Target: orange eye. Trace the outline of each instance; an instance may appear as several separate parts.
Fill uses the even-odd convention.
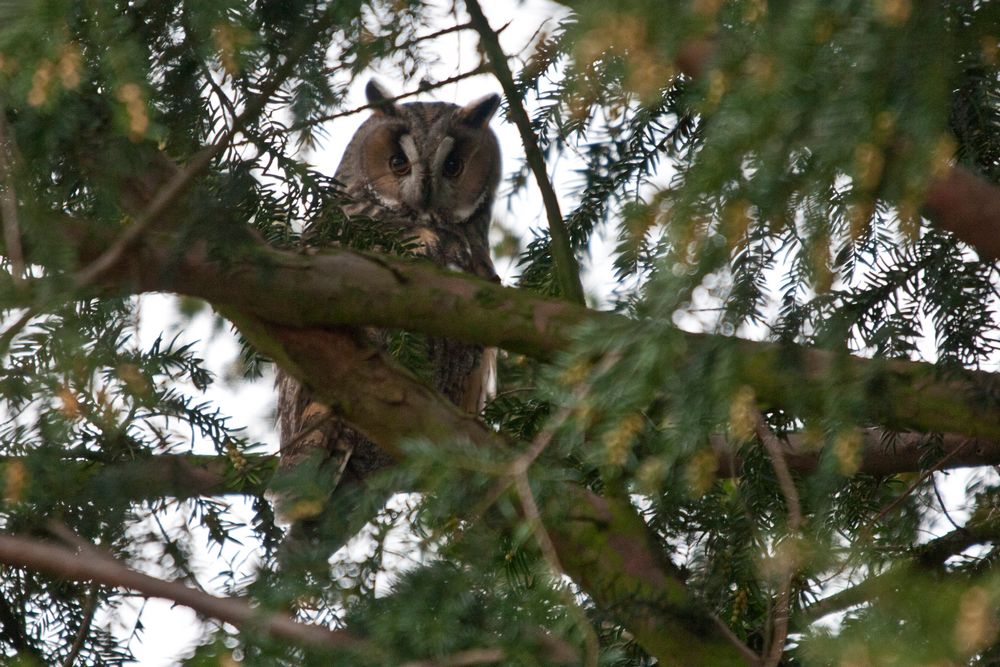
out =
[[[464,168],[464,160],[461,158],[454,155],[449,155],[445,160],[442,166],[442,172],[445,177],[450,178],[454,178],[461,174]]]
[[[389,157],[389,168],[397,175],[401,176],[410,172],[411,166],[407,157],[402,153],[396,153]]]

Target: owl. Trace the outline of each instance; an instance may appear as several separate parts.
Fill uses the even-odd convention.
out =
[[[344,186],[347,202],[342,208],[348,219],[358,217],[377,221],[377,225],[410,242],[416,253],[437,264],[494,281],[498,280],[489,254],[488,235],[491,212],[501,172],[500,146],[489,124],[501,101],[496,93],[462,106],[439,102],[397,103],[373,80],[365,89],[372,112],[350,140],[334,178]],[[327,488],[363,484],[368,475],[393,463],[390,458],[320,403],[313,401],[308,390],[280,370],[277,378],[280,443],[279,473],[307,461],[323,460]],[[437,389],[462,409],[474,413],[480,410],[495,384],[496,350],[431,336],[426,342],[426,354]],[[385,345],[387,332],[369,329],[366,333],[376,344]],[[303,512],[291,511],[290,519],[302,518]]]

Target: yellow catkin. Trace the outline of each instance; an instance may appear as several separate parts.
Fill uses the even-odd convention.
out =
[[[959,604],[959,609],[954,628],[954,638],[955,648],[963,654],[970,655],[978,652],[993,644],[996,640],[998,635],[998,624],[993,602],[985,588],[978,586],[974,586],[962,594]]]
[[[32,84],[27,97],[28,104],[33,107],[38,107],[43,105],[48,99],[51,87],[53,72],[53,64],[47,60],[42,60],[38,65],[32,78]]]
[[[17,461],[13,461],[4,466],[4,477],[3,488],[4,498],[7,502],[12,503],[20,501],[23,496],[28,480],[28,472],[26,467],[23,462]]]
[[[740,442],[750,440],[755,435],[758,413],[756,399],[753,389],[746,384],[737,389],[730,402],[729,419],[729,433],[734,440]]]
[[[839,471],[846,476],[852,476],[859,471],[862,461],[862,440],[857,430],[852,429],[840,432],[835,437],[833,443],[833,453],[838,463]]]

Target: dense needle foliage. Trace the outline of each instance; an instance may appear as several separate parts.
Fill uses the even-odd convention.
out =
[[[255,608],[349,631],[368,648],[339,653],[210,620],[189,664],[500,664],[710,664],[711,644],[764,656],[770,664],[840,665],[991,664],[1000,659],[1000,579],[993,570],[1000,481],[988,466],[966,475],[960,512],[945,510],[941,491],[949,461],[945,433],[1000,438],[1000,395],[991,375],[997,364],[997,268],[922,214],[928,190],[957,163],[1000,184],[1000,6],[990,2],[691,0],[580,1],[558,6],[511,65],[514,87],[531,120],[524,151],[540,151],[560,187],[570,245],[577,258],[611,247],[614,287],[591,301],[624,317],[590,319],[554,360],[501,351],[498,394],[481,417],[510,448],[409,437],[396,469],[333,496],[311,469],[281,480],[281,491],[327,502],[311,540],[288,549],[264,489],[274,461],[200,394],[215,381],[190,340],[165,336],[145,348],[138,343],[138,293],[171,285],[192,254],[223,267],[254,258],[261,242],[304,256],[329,244],[407,256],[408,241],[381,235],[376,221],[343,220],[340,185],[306,158],[353,108],[346,92],[374,66],[398,73],[401,93],[436,87],[427,67],[441,59],[442,29],[471,32],[462,2],[446,9],[416,0],[148,2],[51,0],[0,2],[0,204],[4,260],[0,283],[0,530],[74,546],[88,541],[132,567],[252,601]],[[0,562],[0,661],[13,664],[124,664],[130,659],[129,640],[109,624],[127,596],[121,588]],[[615,534],[656,555],[657,575],[686,592],[659,607],[647,601],[645,583],[615,585],[614,544],[559,530],[578,516],[580,498],[602,498],[643,518]],[[150,491],[129,466],[191,451],[196,443],[226,470],[216,492]],[[542,215],[524,240],[497,231],[495,252],[517,262],[517,287],[536,295],[560,296],[551,237]],[[872,448],[888,456],[909,436],[919,438],[920,468],[870,474],[863,453]],[[419,324],[390,336],[390,354],[420,376],[426,370]],[[534,182],[526,159],[504,182],[513,216]],[[155,279],[122,261],[141,244],[155,246],[163,263]],[[244,341],[245,381],[260,381],[272,361]],[[656,637],[687,632],[705,642],[672,655]],[[246,327],[244,315],[194,304],[195,314]],[[773,440],[813,462],[788,472]],[[184,180],[159,211],[150,214],[166,180]],[[238,537],[251,565],[221,558]],[[193,566],[207,539],[216,567]],[[956,388],[941,408],[933,384]],[[345,525],[362,534],[340,552]]]

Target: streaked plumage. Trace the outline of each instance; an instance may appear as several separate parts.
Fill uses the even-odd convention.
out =
[[[350,140],[334,178],[344,185],[349,203],[343,207],[347,216],[371,218],[387,230],[398,231],[401,237],[412,239],[417,253],[440,265],[492,280],[497,280],[489,253],[488,232],[492,207],[501,172],[499,145],[488,124],[499,104],[499,95],[490,95],[462,107],[442,102],[394,104],[380,87],[371,81],[365,90],[374,111]],[[332,414],[326,406],[312,401],[310,391],[280,371],[277,378],[280,439],[280,468],[287,470],[323,451],[324,462],[336,482],[359,481],[392,461],[375,445],[369,442]],[[426,351],[437,389],[460,407],[470,412],[479,412],[494,384],[496,350],[440,338],[429,338]],[[385,342],[386,333],[372,329],[368,334],[381,345]]]

